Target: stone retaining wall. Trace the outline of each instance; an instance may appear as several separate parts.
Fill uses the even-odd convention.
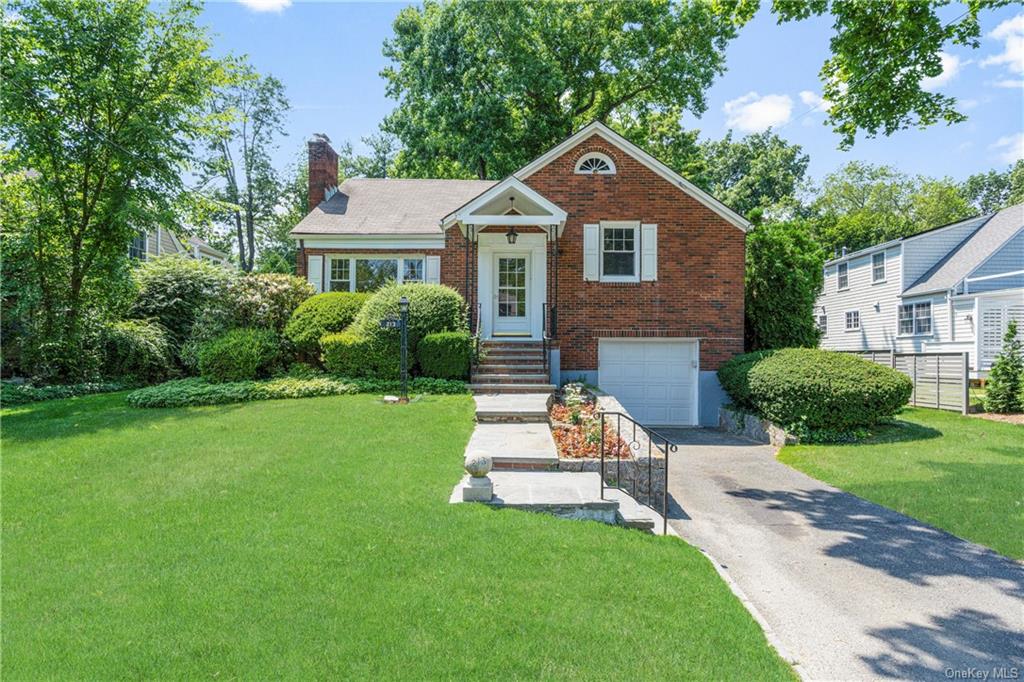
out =
[[[777,447],[798,442],[798,438],[771,422],[755,415],[738,410],[722,407],[719,412],[719,428],[726,432]]]

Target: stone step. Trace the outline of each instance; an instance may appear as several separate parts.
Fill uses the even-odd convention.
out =
[[[524,353],[518,354],[496,353],[483,356],[480,360],[480,364],[490,363],[509,364],[543,364],[544,358],[543,353]]]
[[[528,339],[519,340],[512,338],[506,338],[504,339],[493,339],[485,340],[481,342],[484,347],[496,347],[500,346],[519,347],[532,347],[541,348],[543,345],[543,341]]]
[[[499,394],[475,395],[474,399],[476,406],[476,418],[479,423],[542,423],[546,425],[548,421],[548,402],[550,398],[550,393],[530,393],[528,394]]]
[[[548,377],[543,372],[539,373],[508,373],[474,372],[471,378],[472,383],[477,384],[529,383],[542,384]]]
[[[530,383],[471,383],[469,386],[473,394],[492,394],[515,393],[552,393],[557,387],[552,384]]]
[[[557,466],[558,462],[557,450],[549,426],[545,423],[482,423],[477,425],[465,451],[467,456],[477,454],[485,454],[492,458],[494,469],[549,469]]]

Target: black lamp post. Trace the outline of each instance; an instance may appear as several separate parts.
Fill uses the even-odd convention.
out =
[[[407,341],[408,343],[407,329],[409,302],[407,297],[403,296],[399,300],[401,333],[401,380],[402,384],[400,402],[408,402],[408,394],[407,390],[408,376]]]
[[[510,245],[514,245],[516,242],[518,236],[514,226],[510,226],[510,227],[506,235],[507,240]],[[510,205],[509,213],[514,215],[514,197],[511,196],[509,197]]]

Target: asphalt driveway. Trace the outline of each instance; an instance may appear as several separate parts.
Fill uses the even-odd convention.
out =
[[[1024,566],[903,515],[838,490],[776,461],[771,448],[707,429],[677,429],[666,433],[681,446],[670,467],[669,489],[675,503],[670,523],[684,539],[707,552],[752,604],[780,650],[806,678],[828,680],[893,678],[910,679],[982,679],[1016,679],[1024,675]]]

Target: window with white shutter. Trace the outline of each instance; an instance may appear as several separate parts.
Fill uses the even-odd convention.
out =
[[[309,255],[307,258],[307,281],[313,286],[316,293],[323,293],[323,255]]]
[[[657,281],[657,224],[643,224],[641,227],[641,279],[644,281]]]
[[[585,224],[583,236],[583,272],[585,281],[597,281],[599,278],[599,240],[600,226],[596,224]]]

